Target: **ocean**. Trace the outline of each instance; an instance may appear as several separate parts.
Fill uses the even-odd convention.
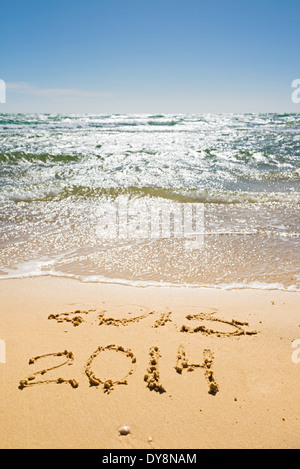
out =
[[[300,114],[174,114],[170,115],[0,114],[0,279],[44,275],[64,276],[92,282],[113,282],[143,286],[151,285],[204,286],[219,288],[256,288],[300,290],[300,217],[299,213],[300,191]],[[174,220],[188,212],[193,220],[180,218],[179,225],[196,223],[194,213],[200,213],[201,222],[193,233],[201,243],[189,243],[194,236],[174,232]],[[158,228],[155,233],[148,230],[155,216]],[[126,232],[130,220],[135,220]]]

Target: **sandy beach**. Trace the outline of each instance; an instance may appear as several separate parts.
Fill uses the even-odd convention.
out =
[[[83,5],[77,0],[33,2],[3,2],[0,35],[2,48],[0,78],[0,449],[97,449],[96,464],[203,463],[203,449],[300,449],[300,164],[300,113],[299,32],[300,2],[182,1],[90,1]]]
[[[292,360],[293,341],[300,338],[299,317],[300,293],[270,290],[227,290],[203,288],[150,287],[142,288],[114,284],[84,283],[72,279],[44,277],[0,281],[0,338],[5,345],[5,363],[0,363],[1,420],[0,448],[143,448],[147,449],[246,448],[296,448],[300,446],[299,381],[300,364]],[[117,430],[124,425],[130,426],[131,432],[124,437]]]

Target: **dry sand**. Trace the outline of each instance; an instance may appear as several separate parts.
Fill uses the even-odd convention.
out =
[[[117,285],[84,283],[64,278],[43,277],[0,281],[0,338],[6,344],[6,363],[0,363],[0,448],[140,448],[185,449],[208,448],[300,448],[299,386],[300,364],[292,362],[292,342],[300,337],[300,293],[277,291],[153,287],[141,288]],[[131,426],[130,434],[121,436],[117,430],[123,425]]]

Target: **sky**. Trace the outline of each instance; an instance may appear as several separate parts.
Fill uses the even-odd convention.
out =
[[[163,113],[300,112],[300,105],[292,102],[292,82],[300,77],[300,0],[104,0],[26,0],[11,0],[0,4],[1,23],[0,28],[0,78],[6,83],[6,104],[0,104],[0,112],[91,113]]]

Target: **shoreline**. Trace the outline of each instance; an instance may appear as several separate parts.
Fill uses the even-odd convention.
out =
[[[236,290],[278,291],[289,292],[300,292],[300,289],[297,285],[293,284],[285,286],[281,283],[274,283],[255,281],[248,283],[239,282],[214,284],[197,284],[192,283],[180,284],[155,281],[140,281],[124,279],[104,277],[103,278],[90,276],[91,277],[82,277],[69,274],[51,273],[47,273],[44,274],[40,273],[8,277],[0,277],[0,282],[5,281],[21,280],[42,278],[65,279],[86,284],[112,285],[139,288],[156,288],[195,289],[213,289],[225,291]]]
[[[83,448],[120,449],[141,448],[150,449],[243,448],[295,448],[300,446],[300,419],[298,391],[300,364],[292,361],[292,342],[300,338],[299,307],[300,292],[246,289],[226,290],[207,288],[150,286],[142,288],[128,285],[89,283],[63,277],[42,276],[22,279],[1,279],[0,284],[0,338],[6,345],[6,363],[0,363],[1,416],[0,448]],[[126,436],[119,436],[118,427],[129,424],[132,432]],[[71,352],[74,359],[64,365],[65,357],[56,353]],[[149,364],[156,352],[154,370]],[[97,379],[96,384],[91,382],[90,370]],[[17,389],[21,380],[27,383],[23,389]],[[79,387],[73,387],[69,380],[75,380]],[[159,384],[166,391],[158,392]],[[216,385],[212,394],[211,382]],[[111,388],[104,385],[111,380]],[[154,386],[149,385],[154,376]]]

